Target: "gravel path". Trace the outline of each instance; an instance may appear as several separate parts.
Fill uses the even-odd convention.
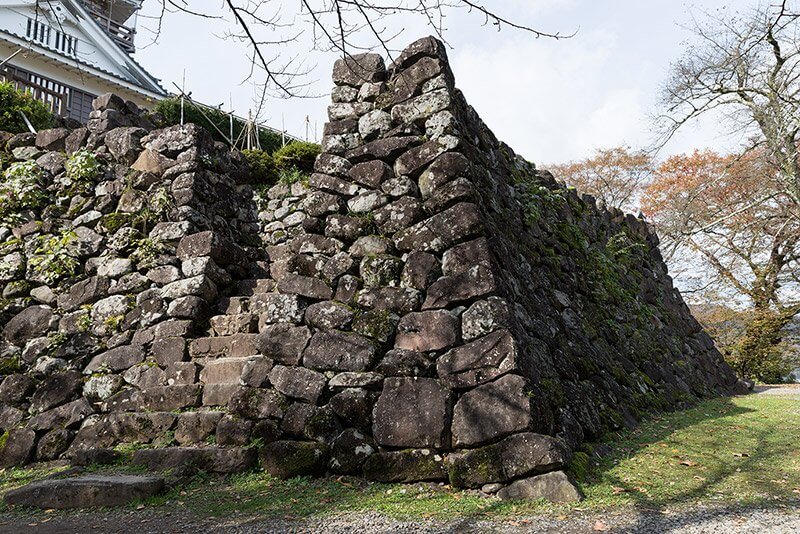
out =
[[[754,389],[754,393],[767,396],[791,397],[800,399],[800,384],[785,384],[783,385],[778,385],[756,386]]]
[[[587,514],[575,513],[567,517],[528,517],[502,521],[490,521],[468,518],[455,521],[419,521],[407,522],[391,519],[376,513],[348,514],[322,518],[296,520],[238,517],[220,520],[194,518],[186,512],[138,511],[74,514],[32,518],[0,518],[0,533],[17,533],[22,532],[51,533],[79,532],[84,533],[133,533],[196,534],[204,532],[247,534],[251,533],[366,534],[423,533],[437,534],[454,533],[567,533],[611,532],[632,534],[673,532],[690,533],[727,533],[742,532],[792,534],[800,532],[800,501],[791,505],[777,505],[771,508],[703,507],[683,508],[664,513],[653,511],[638,512],[629,510],[603,514]]]

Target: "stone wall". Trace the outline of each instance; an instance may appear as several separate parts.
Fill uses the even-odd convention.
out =
[[[379,55],[367,54],[338,61],[321,154],[307,183],[279,184],[255,201],[240,162],[193,127],[152,131],[114,121],[146,121],[113,98],[101,99],[88,130],[12,137],[13,155],[50,165],[64,145],[46,145],[44,137],[76,138],[109,161],[104,175],[80,208],[34,213],[4,241],[1,264],[26,262],[33,236],[69,226],[94,245],[82,255],[80,276],[41,288],[36,284],[5,296],[4,355],[21,357],[21,367],[0,384],[1,426],[8,431],[0,458],[5,465],[65,455],[77,462],[114,454],[106,450],[121,443],[138,443],[134,461],[157,469],[191,461],[206,469],[225,472],[247,468],[256,462],[275,475],[359,474],[378,481],[448,480],[459,488],[511,483],[502,490],[507,496],[536,495],[537,487],[559,481],[574,449],[613,430],[634,425],[646,412],[678,408],[702,398],[734,392],[738,382],[672,286],[652,231],[643,220],[598,206],[593,199],[564,187],[498,141],[456,89],[442,43],[430,37],[413,43],[387,68]],[[169,200],[143,227],[164,249],[147,265],[138,262],[131,236],[139,230],[132,220],[113,231],[104,223],[112,214],[140,213],[157,197]],[[3,279],[7,289],[24,278],[21,267]],[[47,169],[57,181],[61,167]]]

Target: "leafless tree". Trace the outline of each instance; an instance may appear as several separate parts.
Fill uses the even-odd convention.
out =
[[[541,31],[506,17],[483,2],[475,0],[223,0],[214,6],[208,6],[211,2],[189,2],[185,0],[160,0],[160,11],[150,29],[157,37],[161,32],[164,15],[168,12],[178,12],[197,17],[232,21],[235,30],[226,36],[248,46],[251,65],[249,77],[257,79],[265,91],[284,97],[307,96],[309,66],[302,55],[287,56],[285,45],[302,42],[314,50],[334,51],[344,56],[366,51],[377,50],[391,58],[394,52],[393,43],[402,32],[402,20],[421,19],[435,35],[444,40],[447,15],[459,10],[474,14],[480,23],[500,29],[507,28],[525,32],[535,37],[558,39],[569,37],[556,32]]]
[[[768,4],[762,3],[747,13],[703,12],[693,20],[692,30],[697,39],[688,46],[685,55],[673,65],[672,75],[663,89],[664,113],[658,118],[664,142],[688,123],[714,111],[722,112],[733,130],[742,132],[750,140],[747,149],[764,151],[769,155],[784,186],[784,192],[800,207],[800,158],[797,153],[800,140],[800,2],[796,0],[781,0]]]
[[[663,93],[664,112],[659,118],[663,143],[690,122],[707,115],[721,114],[732,130],[748,140],[733,156],[721,158],[705,152],[668,160],[658,171],[645,199],[662,236],[673,251],[691,251],[705,263],[711,288],[727,288],[729,297],[744,296],[752,303],[752,313],[734,351],[734,362],[741,373],[776,377],[766,363],[779,361],[783,329],[800,310],[800,74],[800,0],[774,0],[770,3],[762,2],[746,13],[702,12],[690,26],[696,37],[673,68]]]

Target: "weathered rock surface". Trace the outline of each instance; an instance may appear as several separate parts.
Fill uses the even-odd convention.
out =
[[[489,483],[504,482],[535,473],[547,472],[565,467],[569,463],[570,455],[565,444],[549,436],[531,433],[519,433],[506,438],[495,444],[451,454],[447,456],[447,468],[451,485],[458,487],[477,488]]]
[[[533,500],[544,499],[556,503],[563,503],[576,502],[583,499],[583,495],[567,474],[561,470],[519,480],[500,490],[496,495],[503,500]]]
[[[79,477],[38,481],[8,492],[3,496],[7,505],[32,507],[44,509],[65,509],[121,506],[157,495],[165,490],[165,481],[162,477],[150,476],[116,475],[107,476],[97,475],[85,475]]]
[[[380,397],[375,405],[373,416],[373,432],[375,441],[380,445],[395,447],[420,448],[447,448],[449,433],[448,423],[450,415],[450,392],[435,380],[426,378],[388,378],[384,383],[384,387]]]
[[[46,178],[41,204],[20,210],[18,223],[0,226],[0,431],[0,467],[42,460],[109,461],[117,444],[137,444],[134,463],[154,469],[198,469],[226,473],[250,469],[256,461],[277,477],[352,473],[381,481],[450,480],[451,484],[512,497],[570,499],[576,494],[562,478],[572,448],[629,425],[651,410],[677,409],[702,398],[739,391],[736,378],[673,287],[652,229],[641,219],[598,204],[594,198],[569,189],[497,140],[456,88],[443,43],[428,37],[409,45],[388,69],[378,54],[355,54],[337,62],[320,155],[299,180],[261,188],[242,157],[193,124],[155,129],[148,114],[113,94],[97,98],[86,128],[45,130],[36,135],[3,136],[3,161],[32,161]],[[97,173],[75,181],[66,173],[74,153],[96,161]],[[62,248],[63,262],[49,261],[41,246]]]
[[[257,457],[256,450],[249,448],[219,448],[215,447],[199,448],[172,447],[160,449],[143,449],[135,451],[132,460],[132,464],[143,466],[152,471],[163,471],[178,468],[192,468],[198,470],[216,473],[239,473],[250,469],[255,465]]]

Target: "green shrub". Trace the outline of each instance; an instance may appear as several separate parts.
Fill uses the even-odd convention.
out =
[[[789,373],[796,362],[791,361],[787,344],[783,338],[785,327],[798,311],[794,309],[780,311],[770,310],[755,310],[748,319],[743,335],[739,338],[727,358],[728,362],[741,377],[755,379],[765,383],[777,383],[782,382],[785,376]]]
[[[304,173],[309,174],[313,172],[314,163],[317,156],[320,152],[320,146],[314,143],[303,142],[295,141],[284,146],[274,152],[273,156],[277,170],[286,170],[295,168]]]
[[[13,164],[4,171],[3,175],[5,179],[0,184],[0,222],[14,223],[19,220],[19,213],[24,210],[40,207],[47,198],[42,191],[41,181],[43,176],[41,168],[32,160]]]
[[[0,125],[0,129],[13,133],[27,132],[28,128],[19,112],[22,111],[31,123],[37,130],[51,127],[53,123],[53,116],[44,104],[34,99],[27,93],[16,90],[10,82],[0,82]]]
[[[69,179],[74,182],[87,182],[96,179],[99,175],[102,169],[102,164],[92,152],[86,149],[81,149],[72,154],[65,163],[66,172]]]
[[[251,184],[264,184],[273,185],[277,182],[278,178],[277,170],[274,159],[269,153],[259,150],[243,150],[242,153],[247,161],[250,170]]]
[[[230,119],[228,114],[218,110],[203,108],[202,114],[197,107],[189,102],[185,102],[184,111],[184,118],[186,123],[194,123],[206,128],[216,141],[227,142],[226,136],[230,134]],[[164,126],[180,124],[181,106],[179,96],[159,101],[155,107],[155,111],[161,114],[164,118]],[[259,130],[259,139],[262,150],[271,153],[278,149],[282,143],[281,135],[267,130]],[[245,123],[235,118],[233,127],[234,140],[238,138],[245,127]],[[221,135],[212,124],[226,135]],[[207,116],[209,120],[204,117],[203,113]]]
[[[75,256],[75,246],[78,235],[72,231],[65,231],[57,236],[40,236],[34,256],[30,258],[29,264],[40,280],[50,285],[61,278],[73,276],[79,266],[79,262]]]
[[[278,182],[285,185],[292,185],[292,184],[304,181],[308,179],[308,175],[302,172],[295,167],[291,167],[287,169],[281,169],[278,173]]]
[[[131,253],[130,257],[137,265],[138,269],[148,269],[157,266],[157,262],[158,256],[166,252],[168,247],[161,241],[150,237],[141,239],[136,242],[135,250]]]

